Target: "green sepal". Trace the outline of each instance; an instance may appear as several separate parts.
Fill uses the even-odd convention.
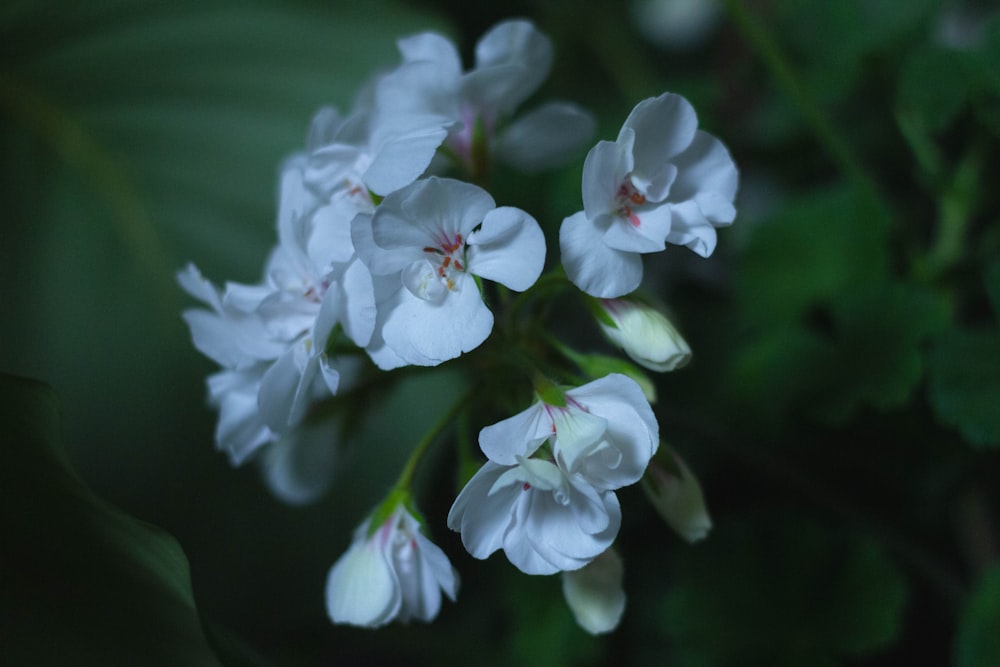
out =
[[[370,516],[367,531],[367,537],[370,538],[389,520],[401,504],[423,523],[422,518],[414,510],[411,496],[408,490],[398,488],[392,490],[380,504],[375,509]]]

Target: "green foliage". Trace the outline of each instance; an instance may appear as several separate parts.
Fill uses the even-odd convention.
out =
[[[930,397],[937,414],[944,422],[957,428],[972,445],[1000,447],[1000,360],[1000,330],[985,331],[951,331],[937,342],[930,357],[931,387]]]
[[[981,577],[963,609],[955,645],[954,660],[955,667],[976,667],[1000,664],[1000,634],[996,631],[1000,624],[1000,565],[994,565]]]
[[[800,516],[771,514],[752,517],[737,517],[718,526],[710,539],[693,549],[679,552],[673,583],[663,603],[664,624],[675,647],[678,664],[703,666],[751,664],[770,665],[834,665],[838,659],[867,654],[890,645],[900,630],[907,591],[905,579],[873,538],[831,534],[826,526]]]
[[[164,531],[125,514],[95,496],[71,469],[59,443],[59,407],[53,390],[40,383],[5,375],[0,376],[0,423],[4,424],[3,511],[0,529],[4,542],[0,563],[3,580],[0,595],[4,621],[1,631],[4,660],[13,664],[54,665],[147,664],[152,656],[162,664],[220,665],[202,630],[191,589],[187,560],[179,544]]]
[[[994,327],[987,329],[951,329],[937,340],[930,354],[930,398],[938,417],[944,422],[957,428],[970,443],[977,446],[1000,447],[1000,348],[1000,329]],[[996,321],[1000,323],[1000,261],[994,261],[985,271],[985,287]]]

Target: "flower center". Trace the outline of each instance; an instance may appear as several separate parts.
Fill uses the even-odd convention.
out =
[[[465,257],[465,244],[462,234],[456,234],[451,240],[446,237],[440,241],[438,247],[429,246],[422,248],[428,260],[435,268],[435,273],[449,291],[455,291],[458,277],[456,273],[463,274],[466,270],[464,261]]]
[[[620,186],[616,197],[619,214],[626,219],[635,227],[640,227],[641,221],[635,213],[632,208],[640,206],[646,203],[646,196],[636,189],[630,178],[626,177]]]

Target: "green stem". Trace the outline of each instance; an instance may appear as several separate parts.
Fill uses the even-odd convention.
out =
[[[965,248],[966,235],[979,194],[979,178],[986,153],[987,143],[974,136],[961,161],[955,170],[951,182],[942,194],[939,205],[937,235],[927,255],[922,272],[924,278],[933,280],[961,259]]]
[[[561,264],[539,277],[532,287],[519,295],[511,301],[508,318],[509,323],[516,321],[524,307],[531,301],[547,298],[562,291],[572,285],[569,281]]]
[[[474,390],[470,390],[457,400],[452,406],[425,434],[415,447],[410,456],[394,487],[393,492],[402,492],[408,494],[415,471],[429,449],[437,438],[456,418],[459,413],[464,410],[474,394]]]
[[[750,45],[755,49],[781,89],[795,102],[807,123],[821,144],[840,169],[866,197],[881,205],[884,210],[889,210],[881,198],[871,177],[848,143],[833,125],[816,100],[794,71],[786,57],[758,19],[748,12],[742,0],[722,0],[733,23]]]

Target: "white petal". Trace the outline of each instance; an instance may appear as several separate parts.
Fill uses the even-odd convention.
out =
[[[563,220],[560,230],[560,246],[563,266],[569,279],[579,288],[590,295],[603,298],[617,297],[634,291],[641,282],[643,273],[641,256],[607,247],[603,241],[603,235],[610,220],[609,215],[596,221],[588,220],[584,212],[579,212]]]
[[[248,371],[224,371],[210,375],[207,381],[211,403],[218,408],[219,413],[215,434],[217,447],[228,454],[231,464],[235,466],[241,465],[253,455],[259,448],[275,439],[275,435],[264,423],[260,416],[257,404],[257,395],[265,367],[261,365]]]
[[[461,72],[462,67],[460,57],[454,45],[447,39],[439,34],[431,32],[425,32],[397,40],[397,45],[405,61],[409,62],[424,61],[432,63],[438,68],[441,76],[458,76]]]
[[[365,347],[370,340],[374,330],[377,312],[376,307],[373,279],[369,271],[362,262],[355,260],[348,265],[338,286],[338,305],[337,320],[342,326],[345,333],[356,346]]]
[[[603,241],[609,248],[632,253],[650,253],[665,250],[666,240],[671,230],[672,220],[670,205],[652,205],[633,212],[633,216],[628,219],[616,216],[603,237]]]
[[[468,270],[477,275],[502,284],[516,291],[524,291],[534,284],[541,272],[545,261],[545,241],[543,232],[533,217],[519,209],[511,207],[501,207],[487,213],[480,228],[468,237]]]
[[[258,362],[277,358],[287,346],[283,343],[272,340],[257,317],[249,315],[222,313],[213,313],[199,308],[183,311],[182,316],[190,328],[194,346],[203,354],[225,367],[238,370],[250,368]]]
[[[622,455],[620,463],[613,469],[596,466],[585,460],[580,473],[592,483],[603,489],[616,489],[638,481],[659,444],[659,428],[655,417],[638,384],[633,380],[621,374],[611,374],[566,393],[593,413],[606,419],[608,425],[607,438]]]
[[[503,546],[504,536],[513,520],[514,507],[520,497],[521,489],[510,489],[491,494],[489,492],[501,475],[510,468],[487,461],[460,492],[449,512],[447,523],[451,530],[460,531],[463,544],[471,555],[479,559],[484,559]]]
[[[584,630],[594,635],[612,632],[618,625],[625,609],[626,599],[622,584],[624,569],[621,559],[613,549],[609,549],[580,570],[564,572],[562,576],[562,587],[565,598],[577,622]]]
[[[713,225],[705,217],[701,209],[695,201],[690,200],[679,204],[674,204],[670,206],[672,214],[672,227],[671,232],[667,237],[667,241],[676,245],[686,246],[700,256],[707,257],[711,255],[715,248],[717,241],[717,234]]]
[[[632,169],[631,146],[605,141],[601,141],[589,151],[585,160],[582,179],[582,193],[584,208],[588,217],[592,219],[604,214],[616,213],[619,190]]]
[[[339,423],[333,420],[327,419],[316,422],[306,421],[285,433],[274,443],[263,450],[259,460],[265,481],[270,491],[279,499],[291,505],[304,505],[314,502],[328,490],[332,482],[335,467],[339,457],[338,439]]]
[[[348,262],[354,256],[354,248],[351,238],[351,222],[355,215],[360,212],[358,205],[354,200],[346,197],[337,197],[329,204],[316,210],[312,218],[312,230],[306,245],[306,250],[313,266],[318,272],[327,272],[332,265]]]
[[[608,428],[608,421],[602,417],[586,412],[578,408],[569,407],[565,409],[554,408],[552,412],[553,424],[555,435],[554,454],[568,473],[575,473],[579,462],[585,457],[592,453],[596,446],[601,443]]]
[[[354,542],[346,553],[331,567],[326,586],[326,605],[328,614],[333,622],[369,627],[378,627],[387,623],[395,617],[401,604],[401,596],[398,581],[383,552],[372,541]]]
[[[533,493],[531,507],[524,514],[523,521],[520,532],[539,556],[552,565],[555,571],[577,569],[609,547],[618,533],[621,516],[616,497],[613,492],[604,492],[600,497],[589,498],[573,487],[566,506],[554,501],[551,494],[539,492]],[[592,534],[587,532],[579,521],[578,513],[582,508],[588,524],[595,523],[606,525],[605,530]],[[598,523],[590,512],[599,514],[601,519]],[[587,508],[578,507],[582,502]]]
[[[594,134],[595,122],[591,115],[572,103],[552,102],[520,116],[504,128],[493,149],[498,159],[520,170],[530,173],[559,167],[567,163],[583,150]]]
[[[714,193],[726,201],[731,202],[735,196],[738,184],[738,171],[728,151],[721,141],[703,131],[698,131],[689,147],[673,160],[679,171],[677,179],[672,187],[670,199],[678,202],[693,198],[700,193]],[[732,222],[730,218],[716,221],[719,222]]]
[[[181,287],[190,295],[211,306],[214,310],[219,311],[222,307],[220,295],[216,287],[202,275],[198,268],[193,263],[189,263],[184,269],[176,274],[176,278]]]
[[[453,243],[459,234],[466,240],[474,228],[481,223],[488,212],[495,208],[495,202],[486,191],[472,184],[450,179],[431,177],[417,182],[388,196],[378,208],[372,221],[372,233],[376,246],[385,249],[412,249],[419,253],[426,247],[441,248],[443,242]],[[385,271],[373,269],[377,274]]]
[[[634,170],[641,175],[648,177],[660,170],[663,164],[688,147],[691,143],[697,129],[697,116],[689,102],[678,94],[666,93],[658,97],[646,99],[637,105],[626,120],[619,135],[619,141],[629,128],[636,134],[633,152],[635,163]]]
[[[362,176],[364,183],[376,194],[384,196],[411,183],[422,175],[430,164],[438,148],[447,136],[451,121],[440,116],[429,116],[420,118],[422,125],[404,132],[396,132],[379,137],[379,145],[372,161]]]
[[[518,414],[482,429],[479,435],[479,444],[482,451],[490,460],[503,465],[513,465],[517,463],[518,458],[532,455],[543,441],[551,435],[551,423],[547,418],[541,403],[536,404]]]
[[[401,290],[399,304],[387,315],[382,332],[385,344],[409,364],[427,366],[433,366],[457,357],[479,346],[490,334],[493,324],[493,315],[483,302],[476,285],[471,278],[465,278],[439,305],[422,300],[410,294],[408,290]]]
[[[319,360],[317,356],[303,357],[302,351],[293,347],[278,359],[264,375],[258,395],[258,405],[262,419],[274,431],[280,433],[301,420],[314,395],[314,385],[319,367]]]
[[[509,93],[507,98],[499,109],[500,113],[509,113],[539,87],[548,75],[552,64],[553,48],[549,39],[530,22],[525,20],[510,20],[499,23],[486,33],[476,44],[476,70],[506,65],[518,65],[522,71],[520,84],[516,90]]]
[[[306,147],[310,152],[334,142],[335,138],[345,121],[339,110],[331,106],[323,106],[313,115],[307,135]]]
[[[670,449],[669,454],[681,473],[679,477],[661,466],[655,461],[650,464],[647,475],[643,480],[643,487],[658,512],[677,533],[688,542],[695,542],[705,538],[713,526],[699,481],[690,470],[682,458],[674,451]]]

